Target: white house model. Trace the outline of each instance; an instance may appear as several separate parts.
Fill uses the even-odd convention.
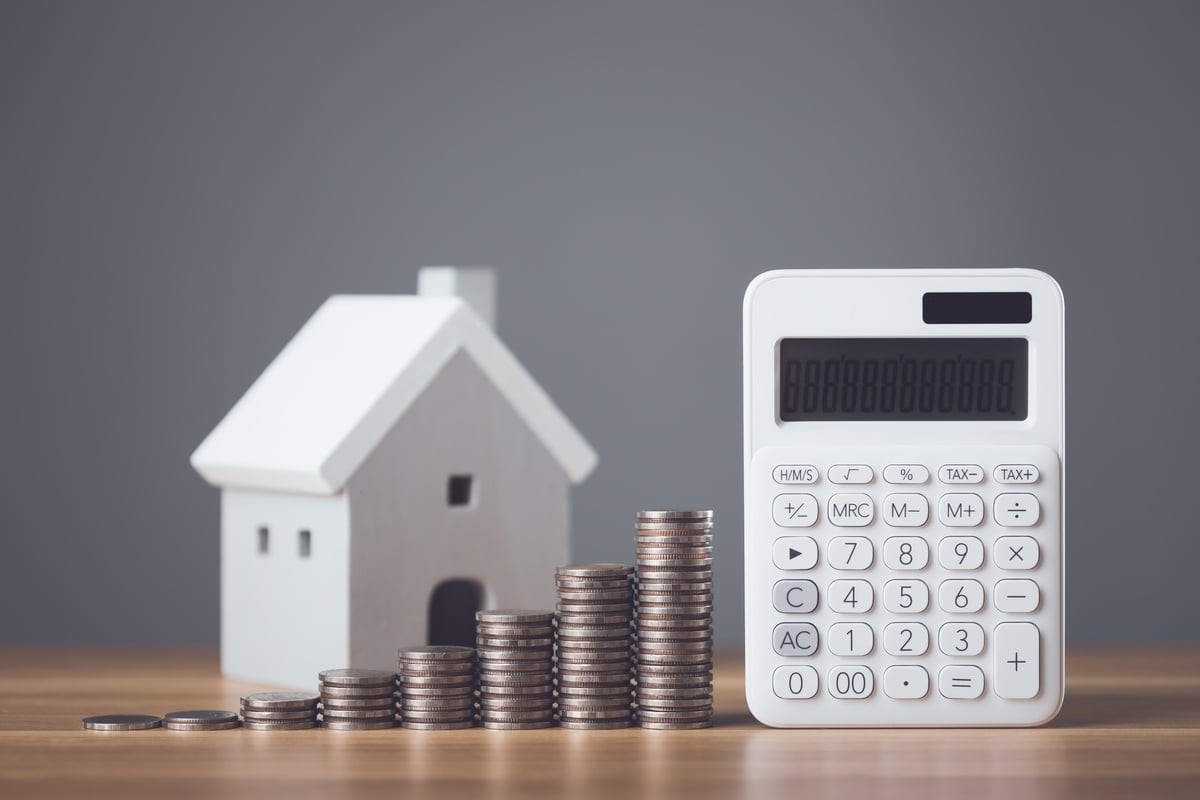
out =
[[[314,314],[192,455],[192,466],[221,492],[221,664],[228,677],[311,689],[321,669],[345,666],[395,668],[397,646],[413,644],[474,644],[474,611],[495,605],[552,608],[555,567],[568,561],[569,487],[585,479],[597,463],[593,449],[493,332],[494,278],[489,269],[422,269],[416,296],[332,296]]]

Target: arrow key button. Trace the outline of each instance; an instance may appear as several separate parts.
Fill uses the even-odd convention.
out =
[[[816,541],[812,537],[794,536],[776,538],[773,547],[773,561],[776,568],[783,570],[810,570],[816,565],[818,552]]]

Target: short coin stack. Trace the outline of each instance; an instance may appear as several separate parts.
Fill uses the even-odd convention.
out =
[[[632,723],[632,680],[633,566],[618,564],[582,564],[559,567],[555,577],[558,594],[557,667],[558,711],[560,726],[578,729],[608,729],[629,727]]]
[[[237,712],[218,710],[190,710],[169,712],[163,716],[162,727],[175,731],[204,731],[225,730],[238,727],[240,723]]]
[[[368,730],[390,728],[395,725],[395,673],[379,670],[357,669],[331,669],[320,673],[321,714],[324,727],[334,730]]]
[[[637,559],[636,666],[636,695],[638,724],[646,728],[704,728],[712,726],[712,511],[641,511],[636,516]]]
[[[535,729],[552,727],[554,722],[553,648],[554,614],[549,611],[514,609],[500,609],[476,612],[477,650],[480,663],[480,721],[486,729]]]
[[[266,692],[247,695],[241,698],[242,726],[250,730],[273,731],[304,729],[316,727],[318,723],[318,710],[319,696],[304,692]]]
[[[397,684],[400,694],[400,716],[402,728],[422,730],[449,730],[475,727],[477,666],[475,649],[467,647],[444,645],[404,648],[399,651]]]

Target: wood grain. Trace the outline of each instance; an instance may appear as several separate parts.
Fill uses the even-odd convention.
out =
[[[1047,728],[1002,730],[769,730],[752,721],[743,701],[740,652],[720,653],[716,677],[717,728],[699,731],[414,731],[336,732],[332,731],[179,733],[162,730],[108,734],[82,731],[79,719],[95,713],[160,713],[187,708],[237,708],[240,694],[262,688],[219,678],[214,649],[38,648],[0,648],[0,798],[79,797],[388,797],[412,793],[431,796],[554,797],[856,797],[874,795],[935,798],[1118,797],[1200,797],[1200,648],[1076,649],[1068,657],[1068,694],[1061,716]]]

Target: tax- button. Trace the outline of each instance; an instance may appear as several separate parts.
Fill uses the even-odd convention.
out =
[[[1004,493],[997,496],[993,504],[993,517],[999,525],[1007,527],[1028,527],[1036,524],[1040,516],[1040,507],[1038,499],[1035,495],[1028,493]]]
[[[784,656],[809,656],[817,652],[818,640],[818,633],[816,627],[810,623],[782,623],[775,626],[772,637],[773,645],[775,652]]]
[[[865,494],[835,494],[828,500],[828,513],[830,522],[835,526],[846,527],[862,527],[871,523],[874,513],[873,502],[870,496]]]
[[[894,699],[919,699],[925,697],[929,689],[929,675],[923,667],[911,665],[889,667],[884,673],[883,685],[885,694]]]
[[[982,523],[984,516],[984,504],[982,499],[979,495],[971,493],[953,493],[943,495],[939,498],[938,507],[938,517],[941,524],[950,527],[975,527]]]
[[[952,484],[976,484],[982,481],[984,473],[980,466],[971,464],[947,464],[940,467],[938,472],[941,483]]]
[[[780,580],[773,585],[773,604],[776,610],[783,613],[809,613],[816,609],[818,598],[818,590],[816,584],[810,580]]]

